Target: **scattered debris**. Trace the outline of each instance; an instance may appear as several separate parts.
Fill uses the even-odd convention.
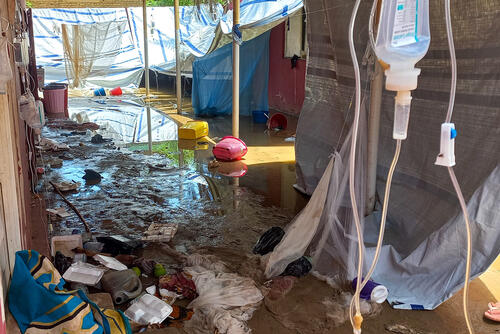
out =
[[[130,269],[126,270],[118,271],[109,271],[102,276],[101,283],[103,290],[110,293],[112,297],[115,304],[122,304],[140,295],[142,291],[142,285],[140,280],[134,271]]]
[[[160,289],[166,289],[177,293],[181,295],[186,298],[191,300],[197,297],[197,288],[194,283],[190,275],[184,272],[180,272],[175,274],[162,276],[159,281],[159,285]]]
[[[264,232],[257,242],[253,249],[253,253],[256,254],[264,255],[273,251],[275,247],[279,244],[285,233],[285,231],[280,227],[275,226]]]
[[[110,139],[104,139],[102,135],[98,134],[95,134],[91,139],[91,143],[96,144],[101,144],[106,142],[110,142],[112,140]]]
[[[128,269],[126,265],[123,264],[119,261],[112,257],[105,256],[100,254],[98,254],[93,257],[95,260],[103,265],[108,268],[119,271]]]
[[[141,270],[136,266],[132,267],[131,270],[133,270],[137,277],[140,277],[141,275]]]
[[[83,246],[83,248],[87,251],[95,252],[98,253],[102,251],[104,247],[104,243],[100,242],[90,241],[91,242],[86,242]]]
[[[146,288],[146,292],[152,295],[155,295],[156,293],[157,288],[155,287],[157,286],[153,285],[151,286]]]
[[[290,276],[301,277],[309,273],[312,268],[312,265],[310,261],[307,257],[303,256],[302,257],[294,261],[289,264],[288,265],[285,270],[280,276]]]
[[[65,256],[72,258],[74,255],[73,249],[77,247],[82,247],[82,236],[79,234],[75,234],[71,235],[55,236],[51,239],[51,251],[52,256],[55,256],[56,252],[61,252]]]
[[[385,325],[385,329],[390,332],[392,333],[399,334],[433,334],[430,332],[425,332],[413,329],[401,324],[395,324],[393,325]]]
[[[77,132],[81,132],[87,130],[97,130],[99,129],[99,125],[95,124],[97,123],[87,122],[79,123],[71,120],[55,119],[46,125],[50,128],[55,128],[62,129],[73,130]]]
[[[192,310],[189,310],[181,306],[176,305],[172,305],[173,312],[172,310],[172,312],[163,324],[164,324],[169,327],[172,327],[181,328],[184,326],[184,322],[190,320],[192,317],[194,313]]]
[[[61,218],[66,218],[71,216],[71,214],[67,212],[65,208],[59,207],[61,208],[51,209],[46,209],[47,212],[53,215],[57,216]]]
[[[111,295],[108,293],[103,292],[105,293],[97,293],[89,294],[88,297],[91,301],[98,305],[101,309],[104,308],[114,309],[114,306]]]
[[[102,175],[97,172],[91,169],[85,169],[85,174],[82,178],[87,181],[86,182],[86,183],[91,185],[99,183],[102,179]]]
[[[53,182],[49,182],[53,187],[54,189],[62,198],[73,210],[77,215],[84,225],[87,232],[90,232],[90,228],[88,224],[80,213],[76,208],[62,193],[57,186]]]
[[[111,254],[115,256],[119,254],[130,254],[137,248],[142,246],[142,242],[139,240],[132,240],[123,236],[117,235],[110,236],[99,236],[95,239],[100,242],[104,244],[102,252]]]
[[[62,181],[64,182],[54,183],[54,184],[61,192],[65,192],[77,190],[80,186],[81,184],[78,182],[74,182]]]
[[[172,291],[170,291],[166,289],[160,289],[159,292],[160,295],[163,301],[164,301],[170,305],[171,305],[179,298],[183,296],[178,294]]]
[[[154,267],[154,276],[156,277],[160,277],[166,274],[166,269],[164,268],[162,264],[157,263]]]
[[[60,168],[63,166],[63,160],[59,158],[53,157],[48,163],[48,164],[50,167],[55,169]]]
[[[133,255],[124,254],[120,254],[116,256],[115,255],[115,259],[119,261],[128,267],[132,266],[137,259],[137,256]]]
[[[280,299],[286,295],[292,289],[294,285],[298,280],[298,278],[294,276],[281,276],[273,278],[270,282],[269,280],[268,285],[270,289],[266,297],[266,298],[274,301]]]
[[[143,241],[154,242],[169,242],[173,237],[177,231],[178,227],[178,223],[168,223],[162,224],[154,223],[149,226],[147,232],[146,230],[142,239]]]
[[[63,277],[66,281],[73,282],[81,283],[90,286],[95,286],[102,279],[105,269],[94,266],[90,264],[78,262],[79,263],[74,263],[64,272]]]
[[[155,261],[146,259],[144,258],[139,258],[133,262],[133,265],[137,266],[140,272],[142,270],[143,273],[149,276],[150,276],[154,275],[154,271],[156,263]]]
[[[58,158],[64,160],[73,160],[74,158],[71,154],[67,153],[64,153],[60,155],[59,154]]]
[[[193,318],[184,324],[187,332],[195,328],[204,328],[207,333],[249,333],[251,332],[246,323],[252,316],[264,297],[261,292],[256,286],[254,281],[247,277],[242,277],[233,273],[223,273],[210,270],[199,266],[187,267],[183,269],[192,276],[198,292],[199,296],[190,303],[187,307],[194,310]]]
[[[69,146],[67,145],[62,143],[58,143],[57,141],[47,138],[41,138],[38,144],[42,151],[57,151],[68,150]]]
[[[215,169],[219,167],[220,166],[220,162],[215,159],[213,160],[211,160],[208,164],[208,169]]]
[[[130,319],[135,322],[143,325],[156,324],[160,324],[171,314],[173,310],[171,306],[164,302],[160,299],[150,294],[145,294],[133,301],[131,306],[125,311],[125,315]]]
[[[291,136],[293,137],[288,137],[283,140],[286,142],[295,142],[296,139],[295,136]]]
[[[56,253],[55,251],[54,261],[54,265],[55,267],[58,271],[63,273],[67,271],[70,266],[71,266],[72,262],[71,258],[69,257],[64,256],[61,252],[57,251]]]

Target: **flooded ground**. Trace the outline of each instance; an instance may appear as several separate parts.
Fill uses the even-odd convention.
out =
[[[265,124],[254,124],[250,118],[241,117],[241,136],[249,147],[249,155],[240,163],[230,164],[216,170],[210,169],[212,143],[209,139],[192,142],[178,141],[176,128],[194,115],[174,115],[173,96],[158,93],[152,105],[160,111],[152,110],[155,142],[152,155],[145,154],[147,147],[147,135],[144,131],[145,111],[139,100],[124,101],[131,109],[123,110],[121,102],[83,98],[70,100],[72,118],[99,123],[103,137],[113,140],[102,143],[91,143],[93,133],[62,128],[45,127],[43,136],[69,145],[69,151],[45,152],[42,157],[45,165],[55,165],[62,160],[62,167],[49,167],[39,186],[44,189],[48,208],[67,207],[53,191],[47,181],[73,181],[82,183],[78,191],[67,193],[67,197],[80,211],[95,234],[118,234],[138,239],[151,223],[179,223],[179,229],[170,245],[180,251],[215,254],[234,271],[251,277],[263,284],[258,262],[251,254],[252,247],[261,234],[272,226],[284,227],[307,202],[307,198],[294,190],[295,172],[293,142],[284,140],[294,134],[296,120],[290,117],[287,131],[268,133]],[[352,333],[349,322],[339,326],[328,314],[334,311],[325,300],[337,297],[337,292],[324,283],[310,276],[299,280],[289,294],[278,304],[263,303],[248,324],[256,334],[311,333]],[[466,333],[461,311],[461,296],[458,294],[435,311],[427,312],[393,310],[385,303],[379,315],[366,319],[363,333],[391,333],[385,330],[387,325],[402,324],[413,330],[399,333]],[[500,327],[481,319],[487,302],[500,296],[478,278],[472,285],[471,314],[478,333],[500,333]],[[65,219],[51,219],[50,228],[52,235],[71,234],[75,229],[82,233],[85,229],[75,214]],[[204,119],[209,122],[211,139],[230,134],[231,118]],[[176,261],[167,255],[161,247],[151,244],[142,250],[142,254],[168,266],[175,266]],[[93,169],[102,175],[102,181],[96,184],[86,184],[82,178],[86,169]],[[176,333],[180,330],[167,328],[155,332]],[[495,276],[488,276],[489,282],[499,277],[497,267]],[[245,173],[241,178],[227,176]]]

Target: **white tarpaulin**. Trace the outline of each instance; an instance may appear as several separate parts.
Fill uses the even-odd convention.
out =
[[[77,9],[33,9],[33,17],[37,64],[45,68],[46,81],[66,82],[66,75],[61,25],[85,25],[98,23],[124,21],[127,27],[121,31],[121,46],[111,67],[106,68],[106,73],[99,69],[98,64],[87,80],[87,85],[113,88],[117,86],[138,85],[141,79],[144,66],[143,41],[143,23],[142,8],[115,9],[101,8],[81,8]],[[211,11],[209,5],[201,5],[199,9],[194,6],[185,6],[180,8],[180,55],[182,62],[183,75],[191,75],[191,63],[195,57],[201,57],[231,40],[229,36],[232,29],[232,10],[224,14],[222,6],[218,3]],[[175,66],[175,46],[174,7],[147,7],[148,23],[149,63],[151,69],[163,73],[170,73]],[[283,19],[300,9],[303,5],[301,0],[242,0],[241,5],[240,26],[245,40],[250,39],[280,23]],[[114,40],[116,36],[101,36],[105,39]],[[225,43],[220,43],[221,37],[224,37]]]

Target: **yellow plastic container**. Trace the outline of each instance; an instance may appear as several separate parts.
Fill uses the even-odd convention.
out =
[[[178,139],[187,139],[191,140],[198,139],[203,137],[208,136],[209,130],[208,123],[204,121],[190,121],[178,129]]]

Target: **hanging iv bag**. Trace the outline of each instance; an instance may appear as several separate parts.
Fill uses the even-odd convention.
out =
[[[395,100],[393,138],[400,140],[406,139],[411,105],[411,91],[417,88],[417,82],[420,69],[416,69],[415,65],[426,53],[429,47],[430,41],[429,16],[429,0],[383,0],[378,30],[377,39],[375,43],[375,52],[378,58],[387,64],[389,68],[385,70],[386,80],[386,89],[392,91],[398,91]]]
[[[386,85],[386,89],[394,91],[409,90],[415,89],[417,85],[417,78],[420,71],[413,67],[426,53],[429,47],[430,41],[429,14],[429,4],[428,0],[383,0],[378,30],[377,39],[375,45],[375,52],[378,58],[390,66],[390,69],[386,71],[387,80]]]

